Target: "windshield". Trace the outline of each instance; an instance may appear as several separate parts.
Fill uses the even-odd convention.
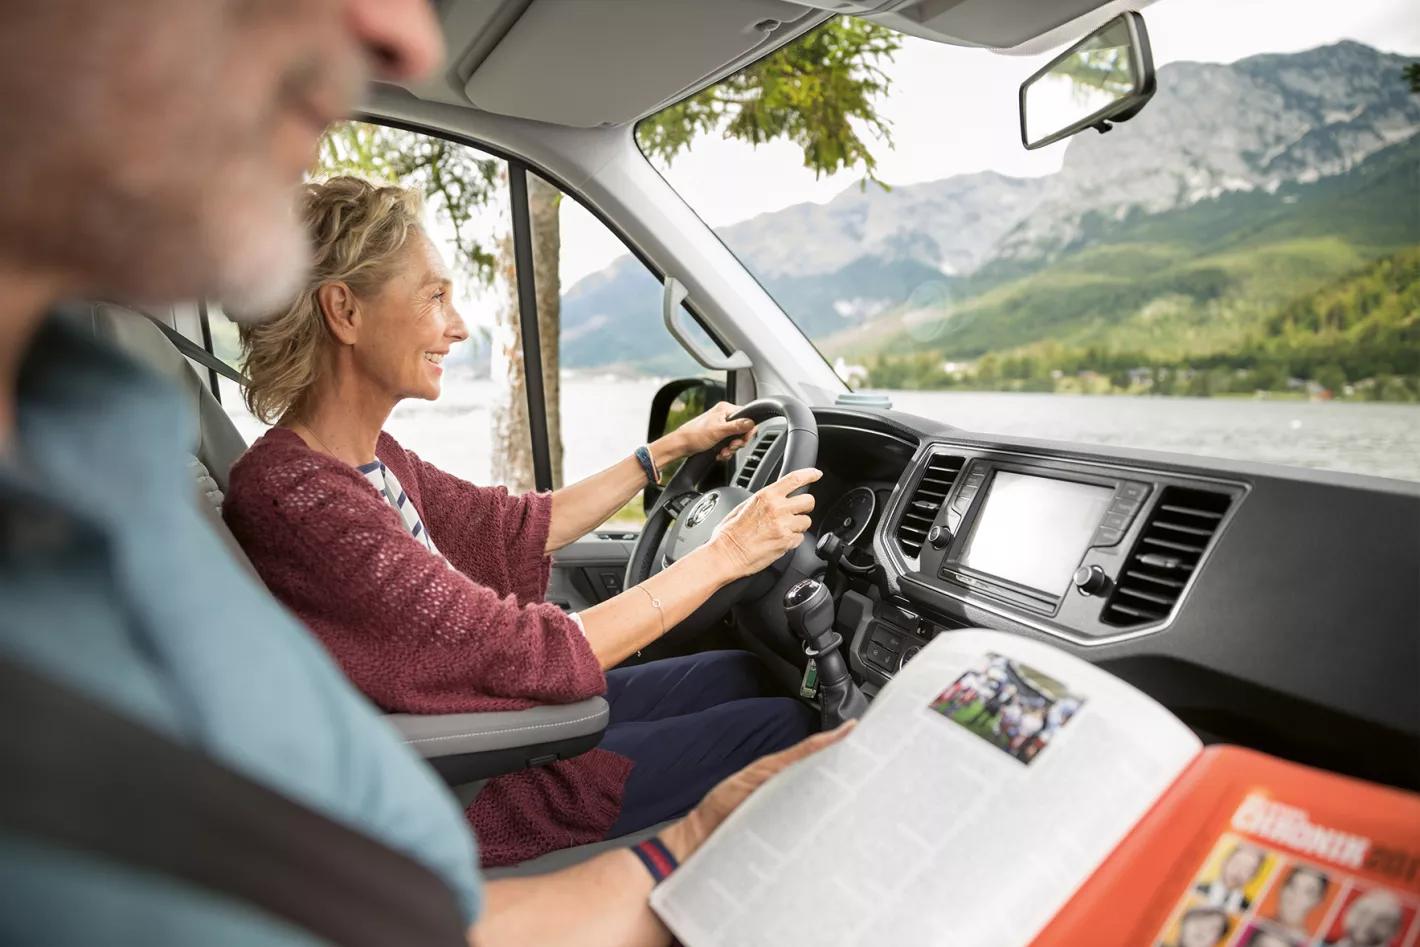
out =
[[[895,407],[983,431],[1166,449],[1420,479],[1420,70],[1420,25],[1409,2],[1365,0],[1344,4],[1165,0],[1146,9],[1159,90],[1140,114],[1104,135],[1091,130],[1032,152],[1021,146],[1019,85],[1060,52],[1014,57],[929,42],[839,18],[743,73],[640,124],[637,139],[668,181],[718,234],[853,389],[888,389]],[[689,118],[695,132],[682,141],[672,136]]]

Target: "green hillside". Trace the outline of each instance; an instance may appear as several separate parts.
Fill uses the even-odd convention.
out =
[[[1258,387],[1272,388],[1288,378],[1311,379],[1320,366],[1349,364],[1344,376],[1352,383],[1392,372],[1420,376],[1412,364],[1416,340],[1401,327],[1407,299],[1413,317],[1414,245],[1420,245],[1416,168],[1420,166],[1419,136],[1379,152],[1347,174],[1267,192],[1233,193],[1166,214],[1134,216],[1085,235],[1088,246],[1068,251],[1046,266],[1020,276],[1002,268],[978,274],[955,304],[942,310],[892,313],[867,327],[823,340],[827,352],[869,364],[872,385],[1058,388],[1059,375],[1092,372],[1113,377],[1107,386],[1092,378],[1085,387],[1095,390],[1177,390],[1180,377],[1189,380],[1188,390],[1219,389],[1219,376],[1204,384],[1192,381],[1197,372],[1227,366],[1237,371],[1265,362],[1273,366]],[[1303,333],[1298,313],[1354,296],[1370,301],[1350,308],[1356,320],[1339,332]],[[1333,347],[1355,346],[1366,339],[1367,361],[1349,360]],[[1168,369],[1169,384],[1142,383],[1142,369]],[[974,361],[973,370],[948,374],[943,362]],[[1227,381],[1224,391],[1260,380],[1238,376]],[[1384,345],[1401,347],[1389,362],[1376,353]]]

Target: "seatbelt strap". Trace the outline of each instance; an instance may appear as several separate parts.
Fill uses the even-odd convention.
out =
[[[464,926],[455,897],[442,880],[422,865],[223,766],[195,749],[185,747],[47,678],[0,657],[0,832],[93,854],[141,870],[166,875],[247,904],[332,943],[354,947],[466,947]]]
[[[151,317],[148,317],[179,350],[182,354],[207,368],[244,387],[249,386],[249,379],[236,369],[163,322]]]

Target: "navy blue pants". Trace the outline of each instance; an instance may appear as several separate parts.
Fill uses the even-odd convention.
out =
[[[716,651],[640,664],[607,672],[610,723],[599,746],[635,761],[624,792],[622,810],[608,837],[623,835],[682,815],[699,802],[714,785],[760,757],[792,745],[818,729],[818,713],[797,699],[777,696],[765,670],[754,656],[744,651]]]

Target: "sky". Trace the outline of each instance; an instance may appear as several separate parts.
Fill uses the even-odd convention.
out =
[[[1017,95],[1020,82],[1054,56],[1014,57],[906,37],[894,61],[884,67],[894,82],[880,109],[893,125],[893,147],[878,146],[878,177],[891,184],[909,184],[987,169],[1015,176],[1040,176],[1059,170],[1067,141],[1028,153],[1020,145]],[[1414,0],[1161,0],[1143,8],[1156,66],[1180,60],[1229,62],[1261,52],[1294,52],[1351,38],[1386,51],[1420,56],[1420,16]],[[824,202],[862,180],[861,168],[815,179],[795,145],[779,141],[755,148],[711,134],[701,136],[663,174],[710,226],[718,227],[802,202]],[[626,252],[619,241],[575,202],[565,200],[561,216],[562,242],[561,274],[564,289]]]

